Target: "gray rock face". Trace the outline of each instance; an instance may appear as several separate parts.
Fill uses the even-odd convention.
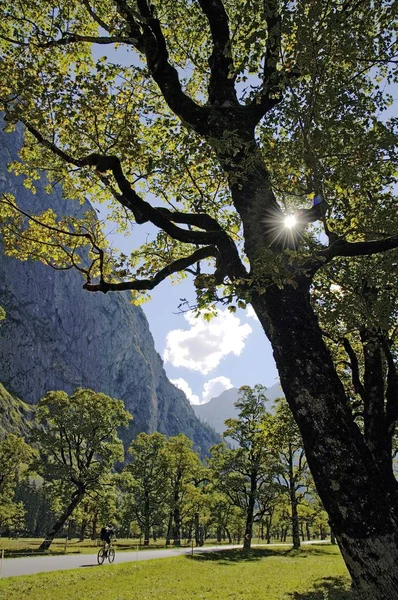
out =
[[[203,455],[210,446],[218,441],[218,436],[206,425],[199,422],[183,392],[170,383],[166,376],[160,357],[156,351],[146,318],[142,310],[131,304],[127,293],[96,294],[83,291],[81,275],[75,271],[56,271],[36,261],[21,262],[6,256],[0,251],[0,305],[5,308],[7,315],[0,328],[0,380],[8,390],[33,405],[50,389],[63,389],[69,393],[79,386],[93,389],[123,400],[134,418],[128,430],[120,432],[127,444],[141,431],[151,432],[158,431],[167,435],[185,434],[193,440],[196,447]],[[14,193],[22,209],[35,214],[51,206],[58,215],[72,214],[78,215],[88,210],[91,206],[64,200],[59,188],[50,196],[41,190],[35,195],[22,186],[23,177],[16,177],[7,172],[6,164],[15,159],[22,140],[22,130],[12,134],[0,133],[0,192],[7,191]]]

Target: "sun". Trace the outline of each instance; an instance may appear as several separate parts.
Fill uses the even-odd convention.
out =
[[[287,228],[291,229],[295,227],[297,223],[297,219],[296,219],[295,215],[289,215],[285,217],[284,222],[284,226]]]

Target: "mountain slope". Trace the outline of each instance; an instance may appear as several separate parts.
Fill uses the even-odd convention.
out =
[[[29,420],[31,416],[32,410],[30,406],[19,399],[11,395],[0,382],[0,440],[8,433],[12,433],[16,435],[26,437],[29,432]]]
[[[77,271],[56,271],[36,261],[22,262],[6,256],[0,251],[0,305],[5,308],[7,315],[0,328],[0,380],[9,392],[34,405],[49,389],[62,389],[70,393],[78,386],[91,388],[123,400],[134,418],[128,430],[121,433],[127,445],[141,431],[151,432],[158,431],[169,436],[184,433],[193,440],[196,448],[203,454],[218,438],[214,431],[197,419],[184,393],[171,384],[165,373],[161,359],[156,351],[146,318],[142,310],[132,305],[128,293],[93,294],[82,289],[83,281]],[[22,140],[22,130],[10,134],[0,133],[0,191],[13,192],[23,210],[36,214],[51,206],[58,215],[72,214],[77,216],[91,209],[90,205],[64,200],[59,186],[50,196],[44,192],[45,180],[40,184],[38,193],[34,195],[24,187],[22,177],[16,177],[7,172],[7,163],[15,159]]]

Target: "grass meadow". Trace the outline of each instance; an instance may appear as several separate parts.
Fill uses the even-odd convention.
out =
[[[0,600],[97,600],[102,597],[106,600],[302,600],[358,600],[350,589],[350,582],[347,571],[337,547],[322,545],[315,545],[298,551],[293,551],[286,548],[256,548],[247,553],[240,550],[230,550],[207,554],[120,564],[109,565],[97,566],[83,569],[9,578],[0,581]]]

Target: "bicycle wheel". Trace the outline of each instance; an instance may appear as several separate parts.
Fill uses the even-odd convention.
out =
[[[103,564],[105,557],[105,552],[103,548],[101,548],[98,552],[97,556],[97,560],[99,565]]]
[[[108,559],[109,563],[113,563],[113,562],[115,558],[115,550],[114,548],[110,548],[108,551]]]

